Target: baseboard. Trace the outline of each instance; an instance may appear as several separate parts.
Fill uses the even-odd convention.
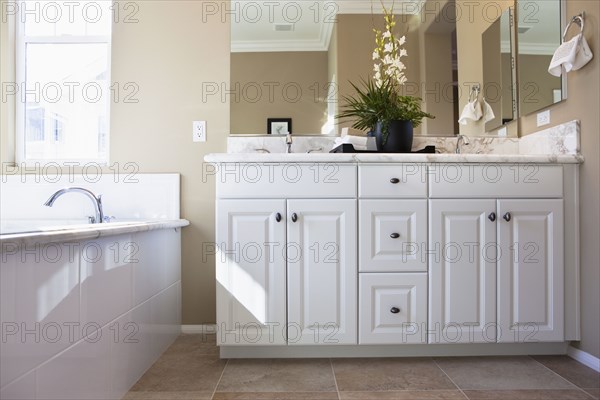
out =
[[[181,328],[183,334],[216,334],[217,330],[216,325],[214,324],[202,324],[198,325],[182,325]]]
[[[581,363],[593,369],[598,372],[600,372],[600,359],[586,352],[572,346],[569,346],[567,350],[567,354],[572,358]]]

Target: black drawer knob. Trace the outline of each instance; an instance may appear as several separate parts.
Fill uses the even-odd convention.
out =
[[[397,233],[393,233],[389,236],[393,239],[398,239],[400,236],[401,235]]]
[[[294,223],[297,222],[298,218],[297,214],[295,213],[293,213],[291,218]]]
[[[508,211],[503,217],[506,222],[510,222],[512,218],[511,214]]]
[[[488,218],[491,222],[495,222],[496,220],[496,214],[497,213],[493,212],[489,214]]]
[[[281,214],[279,213],[277,213],[276,216],[276,220],[277,222],[281,222],[282,218]]]
[[[392,307],[390,310],[390,312],[394,314],[398,314],[400,311],[400,309],[396,307]]]
[[[397,178],[392,178],[390,181],[390,183],[395,184],[397,184],[401,181]]]

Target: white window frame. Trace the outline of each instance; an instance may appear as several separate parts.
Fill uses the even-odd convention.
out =
[[[15,17],[16,42],[15,51],[15,71],[16,81],[19,86],[19,92],[15,97],[15,139],[16,161],[18,165],[34,166],[50,164],[66,164],[78,166],[84,166],[85,164],[108,165],[110,158],[110,124],[111,98],[110,93],[112,65],[111,59],[112,37],[112,26],[110,36],[78,36],[74,35],[62,36],[25,36],[25,24],[19,10]],[[77,44],[100,43],[107,45],[107,79],[109,83],[109,93],[106,93],[106,110],[108,129],[106,144],[105,158],[98,158],[94,159],[84,158],[54,159],[26,159],[25,148],[25,111],[26,105],[25,96],[21,91],[25,88],[26,70],[26,44]]]

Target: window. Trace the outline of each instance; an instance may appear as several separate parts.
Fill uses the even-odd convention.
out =
[[[17,80],[20,84],[17,105],[17,156],[20,162],[78,161],[108,163],[108,137],[110,93],[111,2],[103,0],[93,1],[38,1],[30,0],[15,3],[17,8],[17,55],[16,66]]]

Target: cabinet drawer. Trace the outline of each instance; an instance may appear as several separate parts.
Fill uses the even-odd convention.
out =
[[[512,165],[486,164],[469,165],[462,164],[433,164],[428,167],[428,179],[430,187],[429,193],[431,198],[455,198],[459,197],[500,198],[559,198],[563,196],[563,170],[561,165],[554,165],[518,164]]]
[[[369,166],[365,165],[359,167],[359,196],[367,198],[423,198],[427,197],[427,167],[423,164],[401,164],[390,166],[373,165]]]
[[[380,274],[364,273],[359,276],[359,305],[359,344],[393,344],[426,343],[427,339],[427,274],[423,273],[410,274],[406,273],[390,273]]]
[[[407,271],[414,272],[427,271],[427,200],[359,200],[359,272],[394,272]]]
[[[356,170],[356,165],[342,165],[331,163],[300,164],[296,163],[229,163],[225,164],[219,164],[213,174],[216,180],[217,198],[271,198],[275,197],[298,198],[355,198],[357,193]]]

